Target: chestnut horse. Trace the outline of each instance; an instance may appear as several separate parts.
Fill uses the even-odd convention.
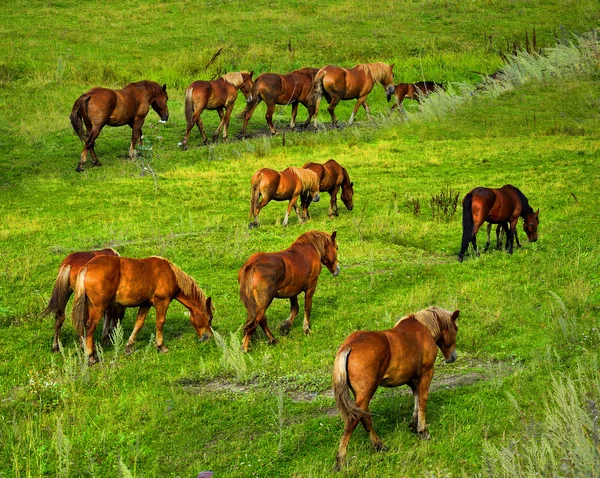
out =
[[[460,311],[451,312],[437,307],[430,307],[419,312],[405,316],[397,322],[394,328],[380,331],[360,331],[352,333],[339,348],[334,364],[333,379],[334,393],[337,406],[345,423],[344,432],[340,442],[337,457],[336,470],[341,469],[344,464],[348,443],[355,428],[361,422],[377,451],[386,449],[373,427],[369,404],[378,387],[396,387],[407,383],[413,392],[414,402],[414,410],[409,427],[418,433],[422,439],[429,439],[425,417],[428,395],[438,349],[442,352],[447,364],[456,361],[456,337],[458,329],[456,321]],[[350,390],[354,394],[355,400],[350,397]]]
[[[195,124],[202,135],[205,144],[209,143],[200,116],[204,110],[217,110],[221,122],[212,137],[213,142],[217,140],[219,134],[223,129],[223,141],[227,140],[230,117],[240,89],[248,102],[251,98],[253,84],[252,79],[253,72],[238,72],[236,73],[229,73],[214,81],[195,81],[186,89],[185,104],[185,113],[187,124],[187,129],[182,144],[182,149],[186,150],[190,133]]]
[[[461,248],[458,259],[461,263],[468,248],[470,241],[477,256],[479,256],[476,243],[476,235],[482,224],[486,221],[492,224],[498,224],[509,223],[510,227],[506,228],[507,236],[507,250],[511,255],[513,251],[513,242],[519,217],[520,215],[524,220],[523,228],[530,242],[534,242],[538,240],[539,208],[535,213],[524,195],[518,188],[511,185],[505,185],[500,189],[479,187],[472,190],[463,198],[463,231]]]
[[[84,347],[91,366],[98,361],[95,353],[93,336],[96,326],[110,303],[114,302],[124,307],[139,307],[136,323],[126,346],[126,354],[133,351],[136,336],[143,324],[151,306],[156,307],[156,347],[165,354],[168,350],[163,341],[163,328],[167,310],[172,300],[177,300],[189,310],[191,322],[202,342],[212,337],[211,325],[213,316],[213,308],[211,298],[207,298],[192,278],[168,260],[157,256],[141,259],[133,259],[109,256],[97,256],[80,269],[77,279],[73,311],[73,321],[75,329],[81,337],[85,337]]]
[[[150,107],[159,115],[161,122],[166,122],[169,116],[167,104],[168,98],[165,84],[161,87],[158,83],[151,81],[142,81],[132,83],[119,90],[115,90],[98,87],[93,88],[78,98],[73,106],[70,116],[71,123],[75,132],[84,143],[84,148],[76,172],[82,172],[87,158],[88,151],[92,154],[93,166],[102,166],[95,152],[95,141],[105,125],[114,126],[129,125],[132,129],[132,138],[128,156],[133,160],[136,143],[142,139],[142,127]]]
[[[318,71],[313,82],[313,90],[310,97],[311,107],[315,128],[317,127],[317,118],[320,101],[323,96],[329,104],[328,110],[331,116],[333,125],[338,128],[338,120],[334,112],[335,108],[340,100],[358,99],[347,124],[351,125],[361,104],[370,120],[370,109],[366,101],[367,97],[377,81],[384,87],[388,102],[394,93],[393,74],[393,65],[382,63],[357,64],[351,70],[332,65],[325,66]]]
[[[415,100],[420,103],[422,98],[426,97],[438,90],[444,90],[443,84],[429,81],[424,81],[410,84],[408,83],[400,83],[395,86],[394,94],[396,102],[392,106],[391,110],[398,108],[399,110],[403,110],[403,102],[404,98]]]
[[[267,336],[269,344],[278,343],[267,325],[266,311],[274,298],[289,298],[291,306],[290,315],[279,327],[281,335],[287,335],[299,310],[298,295],[305,292],[304,317],[303,330],[306,335],[310,332],[310,316],[312,308],[312,300],[323,264],[335,276],[339,275],[340,269],[337,257],[336,231],[330,234],[321,231],[311,230],[299,236],[293,244],[284,251],[272,253],[256,253],[247,260],[238,273],[238,281],[240,285],[240,297],[247,311],[247,318],[244,329],[243,350],[248,351],[250,339],[259,324]]]
[[[77,275],[82,267],[95,257],[100,256],[120,256],[113,248],[85,252],[75,252],[70,254],[61,262],[50,300],[47,307],[40,315],[44,317],[52,313],[55,314],[54,336],[52,346],[52,352],[58,352],[60,348],[60,331],[65,319],[65,312],[66,306],[75,288]],[[125,309],[115,304],[110,304],[106,312],[102,336],[103,346],[108,343],[112,330],[122,319],[124,315]]]
[[[290,212],[293,206],[298,214],[299,222],[302,223],[309,218],[308,209],[311,202],[318,202],[320,198],[319,191],[319,179],[316,173],[310,170],[291,167],[280,172],[267,168],[262,168],[255,173],[251,180],[251,197],[250,214],[254,221],[249,224],[249,228],[258,227],[258,213],[272,200],[280,201],[289,200],[288,206],[282,225],[287,226]],[[297,211],[296,202],[300,196],[301,202],[301,214]]]
[[[290,129],[295,128],[298,105],[303,104],[309,111],[309,116],[307,120],[302,126],[304,127],[309,123],[311,114],[309,106],[309,95],[312,89],[313,80],[318,70],[317,68],[302,68],[286,74],[266,73],[259,76],[254,83],[251,100],[239,116],[243,121],[241,136],[245,135],[248,123],[255,109],[262,100],[267,105],[266,120],[271,134],[277,134],[272,119],[276,105],[292,105],[292,115]]]
[[[350,212],[353,208],[353,184],[350,180],[347,170],[334,160],[330,159],[326,163],[322,164],[311,162],[305,164],[302,168],[312,170],[319,176],[319,186],[320,192],[328,192],[331,196],[329,209],[328,213],[329,217],[338,216],[337,198],[337,194],[341,186],[342,191],[341,198],[344,204]]]

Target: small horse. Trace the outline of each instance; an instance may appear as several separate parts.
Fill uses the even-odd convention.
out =
[[[228,130],[231,114],[240,89],[247,101],[252,101],[252,90],[253,84],[252,80],[253,72],[229,73],[213,81],[195,81],[186,89],[185,104],[185,113],[187,124],[186,132],[181,147],[186,151],[190,132],[196,124],[203,138],[205,144],[209,143],[200,116],[204,110],[217,110],[221,122],[212,137],[213,142],[217,140],[219,134],[223,129],[223,140],[227,142]]]
[[[388,102],[394,93],[393,74],[393,65],[382,63],[357,64],[351,70],[332,65],[325,66],[318,71],[313,82],[313,88],[310,98],[310,111],[312,110],[315,128],[317,127],[317,118],[320,101],[323,96],[329,104],[328,110],[331,116],[333,125],[338,128],[339,124],[334,111],[340,100],[358,99],[347,124],[351,125],[360,106],[363,106],[369,119],[371,119],[370,110],[366,100],[375,83],[378,82],[384,87]]]
[[[159,115],[161,122],[167,122],[169,115],[167,104],[168,98],[165,84],[161,87],[158,83],[151,81],[142,81],[132,83],[119,90],[115,90],[98,87],[93,88],[78,98],[73,106],[70,116],[72,127],[84,144],[84,148],[76,172],[82,172],[87,158],[88,151],[92,154],[93,166],[102,166],[95,152],[95,141],[105,125],[114,126],[129,125],[132,129],[132,138],[129,153],[130,160],[134,158],[136,143],[142,139],[142,127],[150,107]]]
[[[409,427],[418,433],[422,439],[429,439],[425,418],[429,389],[434,370],[433,368],[439,347],[447,364],[456,361],[456,343],[458,310],[451,312],[434,306],[416,313],[405,316],[391,329],[380,331],[360,331],[352,333],[339,348],[334,365],[333,378],[334,394],[337,406],[345,422],[344,433],[340,441],[336,466],[337,471],[343,467],[350,437],[360,421],[370,437],[372,443],[377,451],[384,450],[385,446],[374,430],[369,409],[369,404],[378,387],[396,387],[407,383],[413,392],[414,402],[414,410]],[[354,393],[355,401],[350,397],[350,390]]]
[[[61,262],[50,300],[47,307],[40,315],[44,317],[52,313],[55,314],[54,336],[52,346],[52,351],[57,353],[60,349],[60,331],[65,319],[65,312],[66,306],[76,286],[76,281],[77,275],[82,267],[95,257],[100,256],[119,256],[118,252],[111,248],[86,252],[75,252],[70,254]],[[106,312],[102,336],[103,345],[107,344],[112,330],[123,318],[125,309],[115,304],[110,304]]]
[[[507,237],[508,223],[504,223],[502,224],[497,224],[496,231],[496,238],[497,242],[496,249],[501,250],[503,242],[503,238],[506,234]],[[487,241],[485,246],[484,251],[488,250],[491,243],[491,234],[492,224],[488,222],[487,231]],[[515,230],[514,237],[518,248],[522,247],[518,238],[517,230]],[[508,247],[508,242],[506,242],[506,246]]]
[[[312,308],[312,300],[323,264],[335,276],[339,275],[340,269],[337,257],[336,231],[330,234],[321,231],[311,230],[299,236],[293,244],[284,251],[272,253],[256,253],[247,260],[238,273],[238,281],[240,285],[240,297],[247,311],[247,318],[244,329],[243,350],[248,351],[250,339],[259,324],[267,336],[269,344],[274,345],[277,341],[268,327],[265,313],[274,298],[289,298],[291,304],[290,317],[279,325],[281,335],[287,335],[299,310],[298,295],[305,292],[304,319],[303,330],[306,335],[310,332],[310,315]]]
[[[311,113],[309,106],[309,95],[312,89],[313,80],[318,70],[317,68],[302,68],[283,75],[272,73],[265,73],[259,76],[255,81],[252,93],[252,98],[239,116],[243,121],[241,136],[245,135],[248,123],[255,109],[262,100],[267,105],[266,120],[271,134],[277,134],[272,119],[276,105],[292,105],[292,115],[290,129],[294,129],[296,124],[296,118],[299,104],[303,104],[309,111],[309,117],[302,127],[309,124]]]
[[[139,307],[136,323],[127,344],[125,353],[133,352],[136,335],[143,325],[151,306],[156,307],[156,347],[165,354],[168,350],[163,341],[163,328],[167,309],[172,300],[177,300],[189,310],[191,322],[202,342],[212,337],[211,326],[214,308],[210,296],[208,299],[192,278],[168,260],[157,256],[141,259],[133,259],[109,256],[98,256],[82,267],[77,277],[73,310],[73,324],[79,335],[85,338],[84,346],[90,366],[98,361],[95,351],[93,334],[100,319],[110,303],[114,302],[124,307]]]
[[[520,215],[524,220],[523,228],[530,242],[535,242],[538,238],[537,230],[539,223],[539,208],[535,213],[524,195],[518,188],[511,185],[505,185],[499,189],[479,187],[472,190],[463,198],[463,231],[461,248],[458,259],[462,263],[470,241],[477,256],[479,256],[476,243],[476,235],[482,224],[486,221],[493,224],[509,223],[510,227],[506,229],[507,235],[507,250],[511,255],[513,251],[513,242],[519,217]]]
[[[249,224],[249,228],[258,227],[258,213],[272,200],[280,201],[289,200],[288,207],[283,222],[283,226],[287,226],[290,212],[293,206],[298,214],[299,222],[302,223],[309,218],[308,209],[311,202],[318,202],[320,198],[319,191],[319,179],[316,173],[310,170],[291,167],[280,172],[267,168],[262,168],[254,174],[251,180],[251,197],[250,214],[254,221]],[[301,202],[301,216],[297,209],[296,203],[300,196]]]
[[[322,164],[311,162],[305,164],[302,168],[312,170],[319,176],[319,186],[320,192],[327,192],[331,195],[330,205],[328,213],[329,217],[338,216],[337,198],[337,194],[341,186],[342,191],[341,198],[344,204],[350,212],[353,208],[353,184],[350,180],[347,170],[334,160],[330,159],[326,163]]]
[[[406,98],[415,100],[420,104],[422,98],[426,97],[437,90],[441,90],[445,91],[443,85],[439,83],[428,81],[424,81],[410,84],[408,83],[400,83],[395,86],[394,94],[396,102],[392,105],[391,110],[398,108],[399,110],[403,110],[403,100]]]

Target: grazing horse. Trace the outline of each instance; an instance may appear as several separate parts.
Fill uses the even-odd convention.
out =
[[[54,336],[52,346],[52,352],[58,352],[60,348],[60,331],[65,319],[65,312],[66,306],[75,288],[77,275],[82,267],[95,257],[100,256],[120,256],[113,248],[85,252],[75,252],[70,254],[61,262],[50,300],[47,307],[40,315],[44,317],[52,313],[55,314]],[[102,339],[103,345],[107,344],[112,330],[123,318],[125,309],[115,304],[110,304],[107,310],[103,328]]]
[[[249,228],[258,227],[258,213],[272,200],[280,201],[289,200],[288,207],[283,222],[283,226],[287,226],[290,212],[293,206],[297,212],[300,224],[309,219],[308,208],[311,202],[318,202],[320,198],[319,191],[319,179],[316,173],[310,170],[299,168],[290,167],[280,172],[267,168],[262,168],[255,173],[251,180],[251,197],[250,214],[254,221],[249,224]],[[300,196],[301,202],[301,216],[297,209],[296,203]]]
[[[458,329],[456,321],[460,311],[451,312],[437,307],[431,307],[416,313],[405,316],[391,329],[379,331],[360,331],[352,333],[339,348],[334,364],[333,377],[334,394],[337,406],[345,423],[344,432],[340,442],[337,457],[336,470],[341,469],[344,464],[348,443],[355,428],[360,421],[370,437],[372,444],[378,452],[386,447],[377,435],[373,427],[369,403],[379,386],[392,387],[408,384],[414,395],[414,410],[409,427],[418,433],[422,439],[429,439],[425,418],[429,389],[434,370],[433,368],[439,347],[447,364],[456,361],[456,337]],[[354,395],[354,401],[350,395],[350,390]]]
[[[73,321],[75,329],[82,338],[85,336],[84,346],[90,365],[98,361],[95,353],[93,336],[96,326],[110,303],[114,302],[124,307],[139,307],[136,323],[126,346],[126,353],[133,352],[136,335],[143,325],[151,306],[156,307],[156,347],[165,354],[168,350],[163,341],[163,328],[167,310],[172,300],[177,300],[189,310],[191,322],[202,342],[212,337],[211,325],[213,316],[213,308],[211,298],[207,298],[192,278],[168,260],[158,257],[135,259],[107,256],[99,256],[88,262],[79,272],[77,279],[73,309]]]
[[[310,97],[312,114],[314,118],[315,129],[317,125],[317,119],[319,104],[323,96],[329,104],[328,110],[331,116],[333,125],[338,128],[338,120],[334,112],[335,108],[340,100],[358,99],[347,124],[351,125],[361,104],[370,120],[370,110],[366,100],[375,83],[378,82],[384,87],[388,102],[394,93],[393,74],[393,65],[382,63],[357,64],[351,70],[332,65],[321,68],[316,75],[313,82],[313,90]]]
[[[312,170],[319,176],[319,186],[320,192],[327,192],[331,195],[330,205],[328,213],[329,217],[338,216],[337,198],[337,194],[341,186],[342,191],[341,198],[344,204],[350,212],[353,208],[353,184],[350,180],[347,170],[334,160],[330,159],[326,163],[322,164],[311,162],[305,164],[302,168]]]
[[[516,227],[520,215],[524,220],[523,228],[530,242],[534,242],[538,240],[539,209],[534,212],[524,194],[517,188],[511,185],[505,185],[499,189],[479,187],[472,190],[463,198],[463,231],[461,248],[458,259],[461,263],[468,248],[469,242],[472,243],[475,253],[479,256],[476,243],[476,235],[482,224],[486,221],[492,224],[500,224],[509,223],[510,227],[506,227],[507,237],[507,250],[511,255],[513,251],[513,240],[516,233]]]
[[[265,73],[259,76],[254,83],[251,100],[247,104],[244,110],[239,116],[243,121],[241,136],[245,135],[248,122],[259,103],[263,100],[267,106],[266,119],[270,131],[273,135],[277,133],[272,120],[275,105],[292,105],[292,115],[290,129],[295,128],[298,105],[303,104],[309,111],[309,116],[307,120],[302,126],[304,127],[309,123],[311,114],[309,106],[309,96],[312,89],[313,80],[318,70],[317,68],[302,68],[283,75],[272,73]]]
[[[187,124],[187,129],[182,144],[182,149],[186,150],[190,132],[196,124],[203,138],[205,144],[209,143],[200,116],[204,110],[217,110],[221,122],[212,137],[213,142],[217,140],[219,134],[223,129],[223,141],[227,140],[230,117],[240,89],[248,102],[252,99],[252,89],[253,85],[252,78],[253,72],[238,72],[227,74],[214,81],[195,81],[186,89],[185,104],[185,113]]]
[[[269,344],[278,343],[267,325],[266,311],[274,298],[289,298],[291,304],[290,317],[280,325],[280,332],[283,336],[288,334],[294,319],[299,312],[298,295],[305,292],[304,319],[303,330],[306,335],[310,332],[310,315],[312,308],[312,300],[323,264],[335,276],[339,275],[340,269],[337,257],[336,231],[330,234],[320,231],[312,230],[303,234],[286,250],[273,253],[256,253],[247,260],[238,273],[238,281],[240,285],[240,297],[247,311],[247,318],[244,329],[243,350],[247,352],[250,339],[259,324],[268,338]]]
[[[142,81],[132,83],[119,90],[115,90],[98,87],[93,88],[78,98],[73,106],[70,116],[71,123],[75,132],[84,143],[84,147],[79,164],[76,169],[77,173],[83,171],[88,152],[92,155],[93,165],[102,166],[95,152],[95,141],[105,125],[114,126],[129,125],[132,129],[132,138],[129,150],[129,158],[134,159],[136,143],[142,139],[142,127],[150,107],[159,115],[161,122],[167,122],[169,115],[167,104],[168,98],[165,84],[161,87],[158,83],[151,81]]]
[[[415,100],[420,103],[422,98],[426,97],[438,90],[445,90],[442,84],[429,81],[424,81],[411,84],[407,83],[400,83],[395,86],[394,94],[396,102],[392,105],[391,110],[398,108],[399,110],[403,110],[403,102],[404,98]]]

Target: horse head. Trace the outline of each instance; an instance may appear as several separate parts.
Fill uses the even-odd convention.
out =
[[[395,90],[393,74],[393,70],[394,64],[391,64],[387,70],[386,74],[381,83],[385,90],[386,95],[388,103],[394,94]]]
[[[524,216],[523,230],[527,235],[529,242],[536,242],[538,239],[538,235],[537,230],[539,223],[539,209],[535,212],[532,210]]]
[[[249,103],[252,101],[253,79],[252,81],[253,71],[249,73],[242,73],[242,77],[243,81],[242,86],[241,84],[240,89],[245,98],[247,103]]]
[[[190,316],[190,320],[201,342],[207,341],[213,334],[211,325],[213,318],[214,307],[212,303],[211,297],[208,297],[203,305],[190,308],[191,315]]]
[[[338,276],[340,272],[340,268],[339,263],[337,258],[338,246],[335,240],[336,238],[336,230],[331,235],[329,240],[325,246],[324,252],[321,257],[321,263],[326,266],[333,276]]]
[[[457,359],[456,348],[456,339],[458,328],[456,321],[459,315],[460,310],[455,310],[451,315],[449,320],[445,320],[443,325],[440,323],[441,334],[436,343],[443,355],[446,363],[452,363]]]
[[[344,181],[342,184],[342,190],[341,199],[344,204],[350,212],[353,208],[353,196],[354,192],[353,188],[353,184],[350,180],[346,170],[344,168]]]
[[[160,118],[160,122],[164,123],[169,119],[169,114],[167,105],[168,97],[166,89],[166,83],[162,87],[158,87],[156,91],[153,96],[150,104],[153,110],[158,114]]]

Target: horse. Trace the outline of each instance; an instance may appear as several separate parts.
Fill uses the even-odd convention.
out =
[[[358,331],[351,334],[340,347],[335,358],[333,374],[333,383],[335,400],[345,424],[337,455],[336,469],[340,470],[344,464],[348,443],[353,432],[360,421],[370,437],[372,444],[377,451],[384,450],[385,446],[374,430],[368,404],[379,386],[392,387],[408,384],[414,395],[414,409],[409,427],[423,439],[430,439],[426,426],[425,417],[429,388],[434,372],[433,368],[438,349],[442,352],[446,363],[453,363],[456,359],[456,337],[458,329],[456,321],[459,315],[459,310],[452,312],[436,307],[429,308],[401,318],[393,328],[380,331]],[[350,395],[350,390],[354,395],[354,401]]]
[[[385,89],[388,102],[394,93],[393,74],[393,65],[382,63],[358,64],[350,69],[329,65],[320,69],[315,76],[313,83],[313,88],[310,98],[310,110],[314,119],[315,130],[317,126],[317,118],[319,106],[322,96],[326,99],[329,104],[328,110],[331,116],[333,125],[338,128],[339,124],[334,111],[340,100],[358,99],[347,124],[351,125],[360,106],[363,106],[369,119],[371,119],[370,110],[366,100],[375,83],[379,82]]]
[[[272,253],[255,253],[247,260],[238,273],[238,281],[240,285],[240,297],[247,311],[247,318],[244,328],[243,351],[248,352],[250,339],[259,324],[267,336],[269,344],[274,345],[277,341],[268,327],[265,313],[274,298],[289,298],[291,306],[289,318],[280,324],[279,330],[282,335],[287,335],[299,310],[298,295],[305,292],[304,317],[303,330],[305,334],[310,333],[310,318],[313,297],[323,264],[334,276],[338,276],[340,271],[337,255],[336,230],[330,235],[325,232],[311,230],[299,236],[290,247],[283,251]]]
[[[283,226],[287,226],[290,212],[293,206],[298,214],[299,222],[302,223],[309,218],[308,210],[309,204],[320,201],[319,188],[319,179],[316,173],[307,169],[290,167],[280,172],[267,168],[262,168],[255,173],[251,180],[251,195],[250,214],[254,221],[249,224],[249,228],[258,227],[258,213],[272,200],[280,201],[289,200],[288,207],[283,222]],[[296,202],[300,196],[301,202],[301,214],[297,211]]]
[[[309,95],[312,89],[313,80],[318,70],[317,68],[301,68],[287,74],[265,73],[259,76],[254,83],[251,100],[239,116],[243,121],[241,136],[245,135],[248,123],[255,109],[262,100],[267,105],[266,120],[271,134],[277,134],[272,119],[276,105],[292,105],[292,115],[290,129],[294,129],[296,125],[296,117],[299,103],[308,109],[309,117],[302,127],[309,125],[311,113],[309,106]]]
[[[76,172],[82,172],[87,159],[88,151],[92,154],[93,166],[102,166],[94,150],[96,140],[104,126],[118,126],[129,125],[132,129],[132,138],[129,150],[130,159],[134,158],[136,143],[142,139],[142,127],[150,107],[159,115],[161,122],[167,122],[169,115],[167,104],[168,98],[165,84],[161,87],[158,83],[151,81],[142,81],[132,83],[119,90],[115,90],[99,87],[93,88],[78,98],[75,102],[70,115],[70,121],[75,132],[84,143],[84,147]]]
[[[501,224],[496,224],[496,239],[497,243],[496,248],[497,250],[501,250],[502,244],[502,239],[504,235],[507,235],[508,223]],[[484,251],[488,250],[491,243],[490,235],[491,235],[492,224],[488,222],[487,231],[487,241],[485,246]],[[518,248],[522,247],[518,238],[517,230],[515,230],[514,237]],[[508,246],[508,241],[505,245]]]
[[[509,223],[510,227],[506,227],[507,237],[507,249],[509,253],[513,254],[513,242],[519,217],[524,219],[523,228],[530,242],[535,242],[538,238],[537,230],[539,223],[539,209],[534,212],[524,194],[517,188],[511,185],[505,185],[500,189],[480,187],[475,188],[466,195],[463,200],[463,231],[461,248],[458,258],[459,262],[462,262],[470,241],[477,256],[479,256],[476,243],[476,235],[482,224],[486,221],[492,224],[498,224]]]
[[[60,349],[60,331],[65,319],[65,312],[66,306],[75,288],[77,275],[82,267],[92,259],[98,256],[119,256],[118,252],[111,248],[86,252],[75,252],[70,254],[61,262],[53,290],[47,307],[42,311],[41,316],[44,317],[52,313],[55,313],[54,335],[52,346],[52,351],[57,353]],[[115,304],[110,304],[106,312],[102,336],[103,346],[108,343],[111,331],[123,318],[125,309]]]
[[[328,213],[329,217],[338,216],[337,198],[337,194],[341,186],[342,191],[341,198],[348,211],[353,210],[353,184],[350,180],[347,170],[334,160],[330,159],[326,163],[322,164],[311,162],[305,164],[302,168],[314,171],[319,176],[319,188],[320,192],[328,192],[331,196],[329,209]]]
[[[161,353],[169,352],[163,341],[163,328],[167,310],[172,300],[177,300],[190,311],[190,320],[201,341],[207,341],[212,335],[211,327],[214,309],[211,298],[206,296],[193,279],[169,260],[157,256],[141,259],[134,259],[111,256],[97,256],[82,267],[77,277],[73,310],[73,323],[76,331],[84,339],[84,347],[90,366],[97,362],[93,336],[96,326],[109,304],[113,302],[124,307],[140,307],[133,331],[127,343],[125,354],[133,353],[136,335],[144,324],[145,319],[152,305],[156,310],[156,346]]]
[[[399,110],[403,109],[403,100],[406,98],[415,100],[420,104],[422,98],[426,97],[437,90],[441,90],[445,91],[443,85],[439,83],[428,81],[424,81],[410,84],[408,83],[398,83],[394,88],[395,103],[392,105],[391,110],[398,108]]]
[[[200,116],[204,110],[217,110],[221,122],[212,137],[213,142],[217,140],[219,133],[223,130],[223,140],[227,142],[228,128],[231,114],[240,89],[248,102],[252,99],[252,92],[253,84],[252,80],[253,72],[244,72],[228,73],[214,81],[195,81],[187,88],[185,98],[185,115],[187,123],[187,129],[181,145],[182,149],[186,150],[190,133],[195,124],[202,135],[205,144],[209,143]]]

